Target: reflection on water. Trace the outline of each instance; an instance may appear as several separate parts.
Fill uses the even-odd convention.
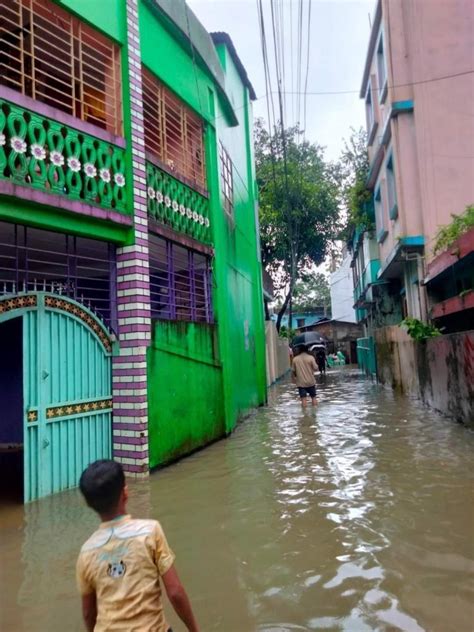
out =
[[[232,437],[151,476],[150,483],[133,484],[131,511],[136,515],[159,518],[177,555],[177,563],[204,631],[241,632],[273,632],[323,629],[356,632],[379,630],[466,632],[473,630],[473,469],[474,433],[360,378],[354,370],[329,374],[320,389],[318,409],[302,411],[290,385],[285,382],[273,389],[269,408],[261,410],[239,427]],[[60,632],[82,630],[74,581],[76,551],[95,526],[95,516],[84,507],[76,490],[25,506],[8,506],[1,511],[0,559],[1,631]],[[183,629],[170,615],[175,630]]]

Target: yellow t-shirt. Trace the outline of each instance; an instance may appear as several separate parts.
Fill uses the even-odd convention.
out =
[[[314,386],[316,383],[314,373],[317,369],[317,365],[313,356],[308,353],[304,352],[293,358],[292,369],[293,375],[295,376],[296,386],[306,388]]]
[[[128,514],[112,521],[101,523],[100,527],[82,546],[77,563],[77,581],[79,590],[82,595],[96,593],[98,614],[94,632],[165,632],[169,629],[164,616],[159,578],[170,569],[174,562],[175,556],[169,547],[160,524],[154,520],[145,520],[133,519]]]

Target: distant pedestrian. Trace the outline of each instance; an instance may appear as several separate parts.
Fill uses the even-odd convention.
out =
[[[320,374],[326,373],[326,357],[325,348],[321,347],[317,349],[316,354],[316,359]]]
[[[175,556],[169,547],[161,526],[157,521],[132,519],[126,512],[128,493],[122,466],[111,460],[100,460],[91,464],[82,474],[79,486],[88,506],[98,513],[102,521],[100,527],[83,545],[77,563],[77,580],[82,599],[83,616],[88,632],[111,632],[115,630],[153,632],[171,632],[164,615],[160,579],[163,584],[171,604],[190,632],[198,632],[198,627],[187,596],[174,566]]]
[[[314,374],[317,369],[316,361],[304,346],[303,348],[299,353],[294,355],[292,366],[292,374],[297,387],[303,408],[306,407],[306,396],[309,395],[312,401],[312,405],[316,406],[317,402],[316,397],[316,383]]]

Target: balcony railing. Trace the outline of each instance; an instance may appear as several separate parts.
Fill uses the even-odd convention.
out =
[[[15,184],[30,187],[46,193],[51,193],[63,196],[73,201],[79,201],[124,213],[126,212],[127,185],[125,177],[124,149],[8,101],[0,99],[0,180],[10,180]]]
[[[159,222],[168,226],[177,232],[184,233],[195,239],[205,243],[211,243],[209,212],[209,202],[208,198],[189,187],[150,162],[147,162],[147,188],[148,210],[149,216]]]

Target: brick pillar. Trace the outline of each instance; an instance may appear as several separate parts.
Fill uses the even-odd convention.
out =
[[[113,359],[113,453],[115,458],[122,463],[126,472],[137,477],[147,476],[149,471],[146,350],[151,338],[147,211],[141,71],[137,0],[127,0],[128,61],[131,108],[131,148],[133,159],[133,191],[135,244],[117,250],[117,281],[118,335],[121,354]]]

